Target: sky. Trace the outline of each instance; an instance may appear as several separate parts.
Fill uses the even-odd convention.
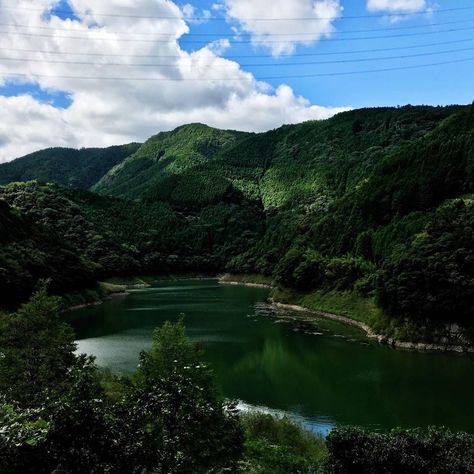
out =
[[[53,146],[83,147],[112,145],[143,140],[154,134],[186,123],[199,122],[221,128],[260,132],[291,123],[329,118],[336,113],[353,108],[413,104],[443,105],[456,103],[467,104],[474,99],[474,1],[468,0],[249,0],[131,0],[0,0],[0,162],[5,162],[33,151]]]

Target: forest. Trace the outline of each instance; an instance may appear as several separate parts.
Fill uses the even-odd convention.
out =
[[[40,280],[48,280],[51,293],[61,295],[81,291],[111,277],[184,272],[251,274],[263,275],[275,283],[290,300],[310,294],[349,296],[371,304],[378,315],[367,322],[375,328],[400,337],[416,337],[416,328],[441,327],[454,322],[463,326],[466,337],[470,337],[474,304],[473,200],[474,184],[474,106],[430,107],[407,107],[364,109],[341,113],[328,120],[288,126],[258,134],[218,130],[199,124],[185,125],[171,132],[162,132],[143,143],[105,149],[49,149],[0,165],[0,282],[3,308],[14,309],[32,295]],[[411,331],[393,331],[408,324]]]

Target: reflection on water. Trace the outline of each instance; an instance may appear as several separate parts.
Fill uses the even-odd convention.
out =
[[[204,346],[206,359],[211,363],[226,396],[242,401],[242,406],[257,406],[290,414],[315,431],[325,433],[336,424],[356,424],[374,428],[407,427],[439,424],[474,432],[474,413],[470,408],[474,377],[474,360],[456,355],[401,352],[368,342],[358,329],[325,320],[302,322],[286,311],[273,309],[265,303],[268,293],[267,289],[220,285],[216,282],[191,280],[158,285],[152,288],[134,290],[130,296],[113,299],[102,305],[81,309],[70,314],[70,319],[77,332],[79,351],[95,355],[99,365],[123,373],[135,371],[140,351],[150,347],[152,330],[167,320],[175,321],[183,312],[189,337]]]

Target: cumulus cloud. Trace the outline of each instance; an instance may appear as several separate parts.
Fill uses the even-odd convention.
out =
[[[292,53],[297,45],[309,46],[321,38],[330,36],[335,30],[333,23],[342,13],[343,9],[339,0],[271,0],[224,0],[224,4],[228,18],[238,22],[242,31],[251,34],[253,44],[268,47],[275,56],[285,53]],[[300,21],[294,19],[305,19]]]
[[[427,8],[427,4],[426,0],[367,0],[367,6],[368,10],[378,12],[382,11],[385,12],[389,12],[408,13],[423,10]]]
[[[0,84],[15,82],[34,83],[45,91],[65,91],[73,101],[68,107],[61,109],[39,101],[36,96],[0,97],[1,120],[0,125],[0,161],[6,161],[31,151],[50,146],[105,146],[133,141],[141,141],[160,130],[168,130],[185,123],[200,121],[218,127],[252,131],[263,131],[283,124],[328,117],[344,109],[319,107],[296,95],[290,87],[283,85],[274,89],[242,69],[238,63],[218,56],[229,45],[224,41],[218,41],[189,54],[179,47],[178,39],[189,30],[182,10],[169,0],[70,0],[70,4],[79,20],[48,17],[43,13],[56,4],[55,0],[20,0],[15,4],[26,9],[10,10],[0,6],[1,23],[31,26],[27,29],[5,28],[12,32],[1,35],[0,45],[4,59],[0,63]],[[14,31],[26,31],[39,36],[15,35]],[[53,51],[60,54],[33,53],[25,51]],[[116,16],[104,16],[102,12],[114,12]],[[24,76],[11,76],[20,71]]]

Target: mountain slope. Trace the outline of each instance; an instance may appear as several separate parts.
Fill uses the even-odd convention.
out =
[[[184,215],[172,209],[168,204],[159,202],[151,203],[138,202],[98,195],[87,191],[34,182],[14,183],[0,187],[0,292],[2,296],[0,307],[17,304],[28,297],[40,279],[52,278],[50,290],[59,293],[82,288],[93,282],[107,277],[183,271],[217,272],[224,268],[228,260],[248,250],[262,230],[262,216],[252,206],[220,203],[210,206],[193,216]]]
[[[39,151],[0,165],[0,185],[7,184],[11,182],[24,182],[32,180],[37,180],[59,184],[66,186],[88,189],[113,167],[137,150],[140,144],[132,144],[102,148],[84,148],[79,150],[67,148],[52,148]]]
[[[92,189],[101,194],[107,194],[121,197],[136,198],[140,197],[147,193],[157,192],[162,193],[165,200],[173,199],[171,189],[177,187],[172,178],[181,174],[187,174],[189,170],[193,170],[201,165],[206,165],[215,155],[228,147],[247,134],[239,132],[219,130],[200,124],[192,124],[180,127],[171,132],[162,132],[146,141],[134,154],[108,172]],[[192,175],[188,175],[192,180]]]
[[[93,189],[101,194],[170,202],[182,207],[215,201],[229,194],[239,194],[246,199],[260,202],[265,209],[279,208],[305,202],[310,205],[319,197],[329,201],[341,195],[367,177],[373,165],[395,147],[422,137],[460,108],[404,107],[397,108],[364,109],[340,114],[328,120],[285,126],[270,132],[258,134],[239,134],[212,129],[201,125],[183,126],[172,132],[159,134],[148,141],[133,155],[107,173]]]

